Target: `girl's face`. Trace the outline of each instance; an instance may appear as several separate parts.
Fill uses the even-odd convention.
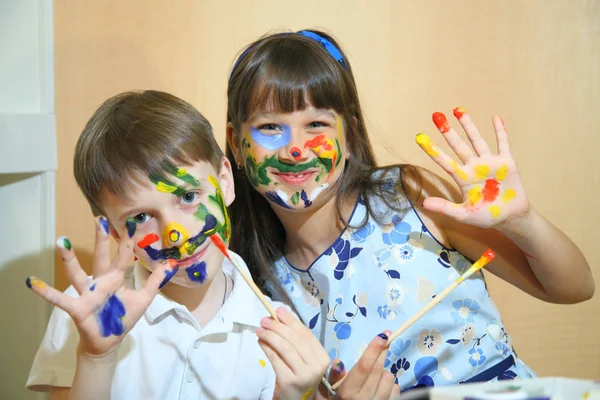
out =
[[[348,154],[341,117],[335,111],[327,109],[318,109],[310,106],[303,110],[290,113],[255,113],[242,125],[240,146],[235,151],[238,163],[245,166],[247,175],[253,187],[273,204],[286,209],[297,210],[318,206],[330,198],[336,183],[342,174]]]

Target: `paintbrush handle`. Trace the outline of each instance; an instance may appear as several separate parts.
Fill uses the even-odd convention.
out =
[[[276,314],[275,310],[271,304],[260,290],[256,285],[254,281],[250,278],[233,257],[230,259],[233,264],[259,300],[267,310],[273,319],[279,322],[279,320]]]

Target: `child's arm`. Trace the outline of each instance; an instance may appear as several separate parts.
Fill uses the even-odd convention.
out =
[[[69,399],[103,399],[110,398],[112,377],[116,368],[118,349],[124,337],[134,326],[153,300],[165,278],[170,267],[167,263],[157,267],[151,275],[143,288],[137,291],[123,287],[124,272],[132,256],[133,242],[126,232],[121,237],[118,253],[111,262],[109,254],[109,239],[105,221],[100,217],[96,223],[96,241],[93,270],[94,279],[90,280],[79,264],[70,244],[66,238],[59,239],[59,246],[69,280],[80,295],[74,298],[51,287],[33,277],[28,278],[27,283],[36,294],[68,313],[76,325],[80,338],[77,350],[77,364],[75,377],[68,395]],[[66,395],[67,389],[54,388],[52,398]]]
[[[497,116],[493,119],[498,145],[498,154],[493,154],[466,113],[455,112],[473,147],[473,151],[448,124],[440,123],[440,113],[436,124],[462,163],[457,163],[423,136],[417,137],[419,144],[438,164],[452,176],[459,188],[459,193],[440,178],[429,176],[423,180],[424,209],[431,212],[430,217],[434,225],[441,230],[440,234],[453,247],[472,260],[487,248],[492,248],[498,257],[488,269],[493,273],[539,299],[557,303],[573,303],[589,299],[594,293],[594,283],[587,261],[575,244],[563,233],[532,208],[526,195],[515,163],[511,155],[506,132],[501,118]],[[455,203],[444,198],[453,199]]]

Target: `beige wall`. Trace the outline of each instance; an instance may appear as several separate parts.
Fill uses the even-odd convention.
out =
[[[414,144],[414,135],[422,130],[436,136],[430,117],[433,110],[450,114],[454,106],[463,105],[479,124],[486,137],[493,142],[490,118],[495,112],[504,116],[512,147],[533,205],[579,244],[600,281],[600,252],[593,250],[598,241],[600,174],[595,155],[600,144],[597,127],[600,107],[600,2],[551,0],[527,1],[358,1],[340,0],[266,1],[205,1],[181,0],[77,1],[55,0],[55,36],[56,106],[59,160],[57,179],[57,235],[69,235],[83,262],[89,260],[93,242],[92,216],[72,177],[72,155],[77,136],[96,107],[107,98],[123,90],[149,88],[169,91],[193,103],[212,123],[220,142],[224,145],[225,97],[226,81],[235,56],[242,46],[271,29],[321,27],[334,34],[342,43],[352,62],[376,152],[382,163],[406,161],[423,165],[442,173]],[[540,375],[600,378],[600,295],[581,305],[561,306],[545,304],[492,277],[489,284],[519,353]],[[56,281],[61,289],[67,284],[58,259]]]

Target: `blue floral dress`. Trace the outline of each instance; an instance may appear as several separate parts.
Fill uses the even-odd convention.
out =
[[[422,308],[426,303],[460,276],[472,263],[461,254],[442,245],[430,234],[412,207],[403,217],[391,211],[386,212],[385,225],[380,225],[371,218],[364,227],[358,230],[346,229],[336,241],[305,271],[297,270],[284,257],[275,264],[277,275],[304,322],[320,340],[332,359],[340,358],[348,370],[353,366],[373,338],[386,329],[393,331]],[[384,366],[396,376],[396,381],[404,390],[416,387],[534,377],[533,372],[516,356],[497,309],[487,290],[483,274],[479,272],[466,281],[391,344]],[[363,202],[359,200],[350,219],[350,225],[359,225],[367,213]],[[380,201],[375,207],[383,207]]]

